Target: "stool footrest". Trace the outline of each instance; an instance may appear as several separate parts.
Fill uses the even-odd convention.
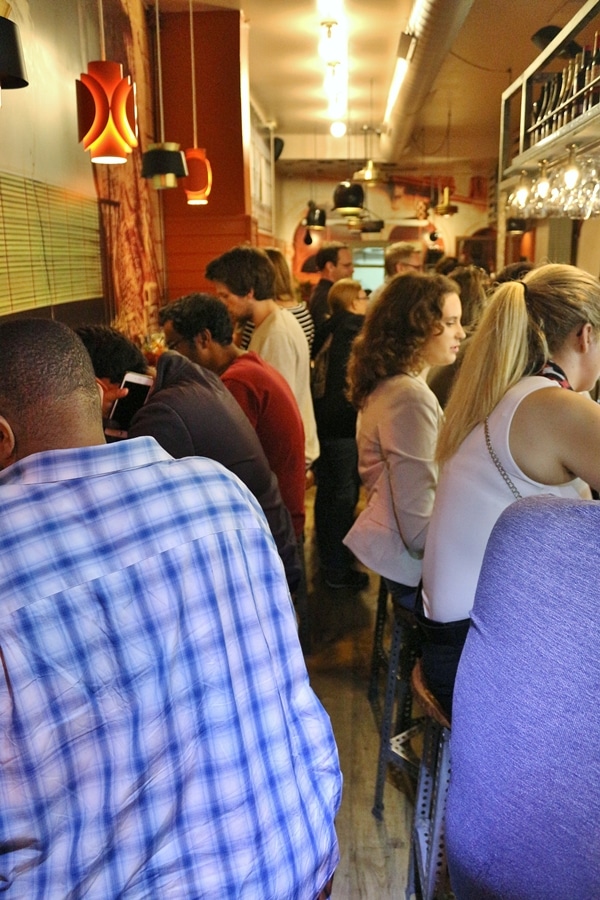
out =
[[[415,720],[414,726],[395,736],[389,741],[388,761],[394,765],[398,766],[407,771],[410,776],[416,780],[418,773],[420,761],[420,757],[416,754],[411,745],[412,740],[422,733],[424,728],[425,718]]]

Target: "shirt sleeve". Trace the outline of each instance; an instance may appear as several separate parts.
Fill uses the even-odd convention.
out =
[[[386,460],[396,521],[403,541],[411,553],[421,556],[424,549],[427,530],[433,506],[438,475],[438,468],[434,459],[441,414],[437,399],[428,391],[417,394],[402,394],[394,399],[387,415],[382,417],[379,427],[381,447]]]

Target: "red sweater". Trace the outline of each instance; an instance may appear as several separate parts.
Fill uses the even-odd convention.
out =
[[[297,402],[287,382],[277,370],[254,352],[250,351],[235,359],[221,376],[223,382],[236,399],[256,431],[270,466],[278,480],[282,498],[290,513],[296,535],[299,538],[303,531],[305,518],[305,482],[304,429]]]

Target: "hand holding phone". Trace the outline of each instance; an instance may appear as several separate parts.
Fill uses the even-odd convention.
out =
[[[129,426],[134,415],[145,403],[153,383],[153,378],[149,375],[132,372],[126,372],[121,385],[121,389],[127,389],[127,394],[117,399],[111,409],[109,426],[105,430],[106,435],[112,437],[126,438]]]

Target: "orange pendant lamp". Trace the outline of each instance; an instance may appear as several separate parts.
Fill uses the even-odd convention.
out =
[[[188,205],[207,205],[212,186],[212,169],[204,148],[198,148],[197,133],[197,119],[196,96],[194,28],[192,0],[189,0],[190,36],[192,100],[193,134],[193,147],[186,150],[185,155],[189,174],[185,181],[185,191]]]
[[[88,73],[82,73],[80,80],[76,80],[79,139],[90,153],[92,162],[104,164],[124,164],[133,148],[138,146],[137,131],[137,114],[135,100],[135,86],[129,75],[124,78],[122,64],[105,59],[104,21],[102,0],[99,0],[100,33],[101,41],[101,60],[88,62]]]

